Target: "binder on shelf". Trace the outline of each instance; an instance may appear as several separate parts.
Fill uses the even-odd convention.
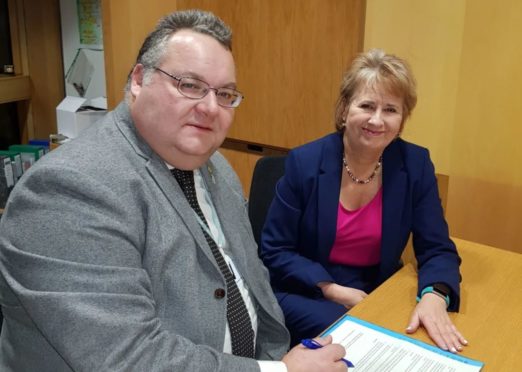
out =
[[[4,208],[7,202],[7,200],[14,185],[14,180],[12,167],[11,162],[11,158],[8,156],[0,155],[0,209]]]
[[[22,166],[23,172],[26,172],[30,166],[31,166],[39,159],[44,156],[44,148],[40,146],[28,145],[24,145],[18,144],[20,145],[13,145],[9,146],[9,151],[16,151],[20,153],[22,162]]]
[[[48,139],[30,139],[29,141],[29,145],[44,147],[44,154],[47,154],[49,151],[49,146],[50,144]]]
[[[2,150],[0,150],[0,156],[6,156],[10,157],[12,166],[14,179],[15,183],[16,183],[23,173],[22,161],[20,152],[16,151]]]

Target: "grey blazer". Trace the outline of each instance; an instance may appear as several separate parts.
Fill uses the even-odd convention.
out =
[[[186,199],[164,163],[139,136],[135,130],[126,104],[122,103],[79,138],[61,146],[37,162],[18,183],[11,195],[0,223],[0,301],[5,318],[0,338],[0,371],[258,371],[257,361],[222,353],[226,321],[226,299],[214,295],[217,289],[225,288],[225,282]],[[256,359],[279,360],[287,349],[289,340],[282,314],[269,285],[267,271],[257,256],[257,249],[248,220],[245,200],[237,176],[221,155],[216,152],[201,170],[212,197],[228,242],[230,254],[248,285],[257,310],[259,328],[256,341]]]

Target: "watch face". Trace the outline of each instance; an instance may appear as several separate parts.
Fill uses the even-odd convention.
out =
[[[450,292],[449,288],[446,285],[438,283],[433,285],[433,289],[439,293],[445,296],[448,296]]]

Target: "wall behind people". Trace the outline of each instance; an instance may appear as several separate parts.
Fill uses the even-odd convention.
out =
[[[234,31],[233,50],[236,61],[238,84],[246,98],[236,115],[235,124],[228,135],[234,139],[284,148],[290,148],[329,132],[332,128],[333,109],[342,72],[355,54],[362,50],[365,2],[361,0],[302,1],[298,0],[281,1],[277,0],[255,1],[199,0],[178,0],[174,2],[150,0],[145,8],[140,1],[106,0],[102,2],[104,26],[106,53],[107,79],[109,106],[113,107],[123,96],[122,89],[126,76],[136,56],[128,50],[136,50],[135,44],[144,36],[146,30],[164,13],[177,9],[199,8],[212,11],[230,25]]]
[[[102,9],[105,67],[108,108],[112,109],[123,99],[125,86],[128,75],[135,62],[137,52],[146,36],[153,28],[161,16],[176,10],[176,1],[160,1],[156,0],[144,2],[139,0],[101,0]]]
[[[522,213],[522,149],[519,143],[522,136],[522,126],[518,123],[522,114],[521,97],[522,74],[520,70],[522,50],[519,46],[522,33],[522,3],[517,0],[503,0],[499,3],[483,1],[447,0],[424,2],[413,0],[373,0],[367,2],[364,49],[379,47],[408,59],[411,63],[418,80],[419,103],[402,137],[430,148],[437,172],[449,175],[448,204],[446,214],[453,236],[522,253],[517,237]]]
[[[222,151],[235,168],[247,192],[254,163],[260,156],[279,153],[330,132],[333,128],[333,109],[343,71],[355,55],[362,50],[365,6],[365,0],[289,0],[285,1],[273,0],[256,1],[252,0],[178,0],[174,1],[148,0],[146,8],[141,1],[102,0],[105,56],[109,107],[113,107],[123,96],[122,88],[136,56],[129,51],[135,51],[146,32],[161,15],[176,9],[198,8],[212,11],[233,28],[233,51],[236,61],[238,86],[246,98],[237,111],[234,123]]]

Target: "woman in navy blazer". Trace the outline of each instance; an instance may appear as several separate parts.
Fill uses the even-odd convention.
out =
[[[459,311],[460,258],[450,237],[440,201],[434,169],[428,150],[400,139],[400,133],[416,102],[415,81],[406,62],[375,48],[357,57],[343,80],[336,110],[336,132],[292,150],[286,159],[285,174],[276,185],[276,194],[269,210],[262,234],[262,258],[270,272],[272,285],[282,309],[294,344],[304,338],[316,336],[400,268],[400,259],[411,232],[418,266],[418,301],[406,331],[412,333],[422,324],[439,347],[456,353],[468,343],[454,326],[446,311]]]

